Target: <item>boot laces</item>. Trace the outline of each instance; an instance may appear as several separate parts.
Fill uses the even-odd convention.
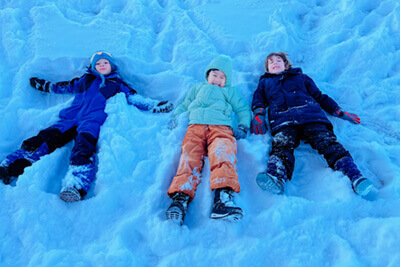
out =
[[[176,193],[173,197],[173,201],[182,204],[185,209],[187,208],[188,200],[189,200],[189,196],[183,193]]]

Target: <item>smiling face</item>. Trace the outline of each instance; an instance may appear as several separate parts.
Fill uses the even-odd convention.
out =
[[[207,82],[210,84],[219,86],[220,87],[224,87],[226,82],[226,76],[223,71],[217,70],[214,70],[210,71],[207,78]]]
[[[272,74],[279,74],[284,71],[286,70],[284,61],[280,56],[272,55],[268,60],[268,72]]]
[[[107,74],[111,73],[112,69],[110,62],[106,59],[100,59],[95,63],[95,67],[96,71],[103,75],[107,75]]]

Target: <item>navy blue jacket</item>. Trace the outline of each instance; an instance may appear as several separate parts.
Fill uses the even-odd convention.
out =
[[[261,107],[268,108],[268,117],[272,134],[274,134],[280,129],[285,127],[313,123],[326,123],[331,130],[333,126],[326,116],[323,110],[331,114],[340,109],[337,103],[331,98],[320,91],[312,79],[308,76],[302,73],[301,68],[292,68],[278,75],[274,74],[266,73],[260,77],[258,86],[253,96],[252,106],[252,110]]]
[[[119,76],[116,71],[104,76],[105,84],[101,88],[102,78],[100,74],[88,68],[87,72],[82,76],[69,81],[55,83],[50,87],[50,92],[57,93],[74,93],[75,97],[70,107],[61,110],[59,114],[60,119],[53,127],[58,128],[63,132],[77,125],[77,133],[85,132],[91,134],[93,137],[98,138],[100,126],[103,124],[107,116],[105,112],[106,100],[120,92],[125,93],[128,103],[132,104],[143,110],[149,110],[151,105],[142,104],[129,101],[129,96],[135,95],[136,91],[130,88]]]

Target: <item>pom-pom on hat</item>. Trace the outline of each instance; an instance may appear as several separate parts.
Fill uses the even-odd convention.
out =
[[[93,70],[95,70],[95,65],[97,61],[101,59],[105,59],[109,61],[110,64],[113,72],[117,70],[117,66],[115,65],[115,61],[113,57],[110,53],[103,51],[99,51],[101,52],[96,52],[96,53],[92,55],[90,62],[90,68]]]

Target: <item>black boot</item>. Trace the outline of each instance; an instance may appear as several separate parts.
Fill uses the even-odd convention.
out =
[[[211,219],[223,219],[229,221],[237,221],[243,218],[243,212],[241,208],[236,206],[233,201],[233,191],[229,188],[224,188],[220,189],[216,189],[215,192],[214,204],[211,215]]]
[[[187,210],[190,197],[187,194],[183,193],[177,193],[172,197],[173,201],[172,204],[167,208],[166,215],[167,219],[172,220],[173,220],[180,223],[180,225],[182,225]]]
[[[7,167],[0,166],[0,180],[2,180],[4,184],[10,184],[11,180],[12,181],[11,177],[8,172]]]

